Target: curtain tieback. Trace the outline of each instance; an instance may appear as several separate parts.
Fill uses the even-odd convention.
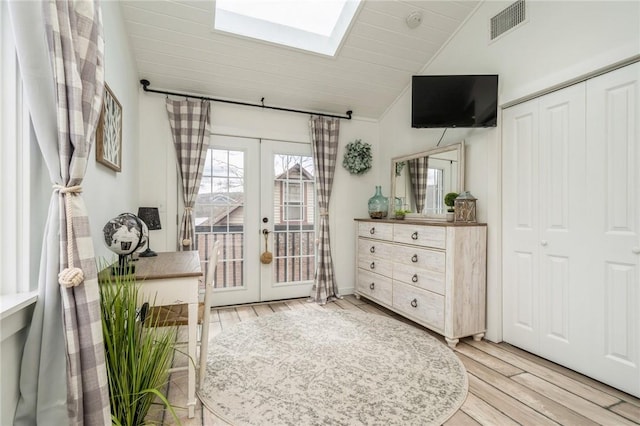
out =
[[[193,210],[193,208],[191,207],[184,207],[184,211],[187,213],[191,213]]]
[[[319,214],[321,216],[329,216],[329,213],[327,209],[320,209]]]
[[[82,187],[78,185],[69,187],[61,186],[63,185],[54,184],[53,187],[54,190],[57,191],[62,194],[75,193],[81,193],[82,191]]]
[[[82,269],[73,266],[74,262],[73,255],[73,241],[72,214],[71,197],[65,195],[70,194],[77,194],[82,192],[82,187],[78,185],[69,187],[62,186],[54,183],[53,187],[54,191],[57,191],[65,196],[66,229],[67,237],[67,257],[68,267],[63,269],[58,275],[58,283],[66,288],[74,287],[80,285],[84,280],[84,274]]]

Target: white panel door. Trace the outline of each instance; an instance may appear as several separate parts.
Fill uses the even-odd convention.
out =
[[[584,211],[592,225],[588,242],[590,258],[589,303],[585,307],[585,314],[593,318],[594,328],[590,334],[591,363],[594,377],[606,382],[615,383],[617,387],[636,395],[640,394],[640,215],[640,64],[637,63],[588,81],[587,155],[589,202]]]
[[[537,243],[539,247],[538,282],[539,296],[539,353],[556,362],[564,364],[583,360],[581,334],[585,328],[581,319],[581,303],[580,298],[589,279],[585,272],[585,265],[589,262],[584,239],[589,229],[584,213],[584,200],[588,199],[585,162],[585,84],[578,84],[545,96],[538,100],[539,112],[538,166],[539,170],[538,189],[539,201],[535,207],[539,215],[539,230]]]
[[[503,333],[505,341],[535,353],[539,348],[538,332],[539,328],[539,302],[538,276],[539,250],[538,173],[538,130],[539,124],[538,101],[534,100],[503,110],[503,162],[504,166],[503,195]]]
[[[580,239],[586,227],[581,208],[585,194],[584,123],[584,85],[580,84],[505,110],[503,118],[504,144],[503,161],[505,165],[503,188],[505,196],[503,217],[504,229],[504,340],[558,362],[573,359],[580,350],[577,337],[581,330],[581,324],[569,320],[576,317],[576,304],[571,295],[577,292],[585,277],[580,261],[576,256],[584,256]]]

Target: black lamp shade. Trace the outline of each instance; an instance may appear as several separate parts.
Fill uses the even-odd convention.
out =
[[[140,207],[138,211],[138,216],[147,226],[148,230],[157,230],[161,229],[161,225],[160,221],[158,208],[150,207]],[[139,254],[140,257],[148,257],[157,256],[157,253],[150,249],[150,237],[148,237],[147,248],[145,251]]]
[[[152,207],[140,207],[138,211],[138,216],[147,226],[148,230],[157,230],[162,229],[159,214],[158,208]]]

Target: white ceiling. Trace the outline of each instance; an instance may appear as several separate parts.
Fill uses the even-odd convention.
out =
[[[347,110],[352,110],[354,116],[378,119],[407,86],[413,74],[417,74],[474,10],[479,1],[434,1],[364,0],[352,26],[336,56],[329,57],[218,32],[213,30],[214,1],[121,0],[123,13],[140,77],[151,81],[150,88],[189,93],[259,104],[264,96],[265,105],[344,115]],[[405,22],[408,15],[415,11],[422,12],[422,25],[411,30]]]

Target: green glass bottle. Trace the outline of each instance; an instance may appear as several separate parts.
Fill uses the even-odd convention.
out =
[[[388,198],[382,195],[381,186],[376,186],[375,192],[374,196],[369,199],[368,204],[368,209],[370,218],[379,219],[386,218],[388,214]]]

